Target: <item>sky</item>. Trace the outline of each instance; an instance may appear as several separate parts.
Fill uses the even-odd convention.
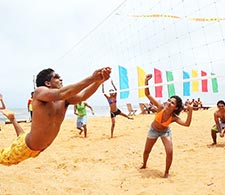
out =
[[[59,59],[88,33],[92,30],[102,21],[119,5],[124,1],[120,0],[108,0],[106,1],[98,0],[26,0],[0,0],[0,24],[1,28],[0,37],[1,68],[0,75],[0,92],[3,96],[8,107],[11,108],[22,108],[27,106],[27,102],[31,92],[34,88],[33,77],[42,69],[51,67],[62,74],[65,86],[67,83],[67,73],[73,72],[74,83],[82,78],[79,75],[81,64],[75,64],[64,69],[60,64]],[[94,69],[90,69],[88,74],[91,74]],[[54,62],[59,62],[56,66]]]
[[[190,73],[193,69],[199,72],[203,70],[209,75],[214,72],[218,76],[219,88],[219,93],[212,93],[211,85],[209,77],[209,93],[193,92],[189,99],[200,97],[205,104],[214,104],[225,95],[225,55],[225,20],[216,20],[225,18],[224,10],[225,0],[166,0],[106,0],[62,0],[0,0],[0,43],[1,68],[0,75],[0,92],[3,96],[8,108],[26,108],[28,99],[34,88],[34,76],[44,68],[52,68],[62,77],[64,86],[79,81],[92,73],[95,69],[105,66],[113,67],[111,77],[119,90],[118,66],[124,66],[128,71],[130,95],[127,99],[119,99],[118,104],[125,105],[128,101],[135,105],[140,102],[148,100],[137,98],[137,66],[141,67],[148,73],[153,73],[154,68],[160,69],[163,73],[163,79],[165,83],[165,71],[173,71],[176,83],[176,93],[182,97],[182,70]],[[92,105],[107,105],[100,88],[89,100]],[[164,85],[164,95],[161,101],[167,100],[167,89]],[[109,80],[106,84],[106,91],[111,88]],[[198,21],[193,18],[202,18],[207,20]],[[159,14],[160,17],[152,17],[151,14]],[[153,85],[150,91],[154,92]],[[175,18],[169,16],[180,16]]]

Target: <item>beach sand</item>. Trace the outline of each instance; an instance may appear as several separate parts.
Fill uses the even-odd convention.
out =
[[[8,167],[0,164],[0,195],[61,195],[65,194],[78,195],[173,195],[179,195],[183,194],[188,195],[219,195],[225,194],[224,172],[225,152],[225,138],[218,137],[218,145],[213,147],[209,146],[212,142],[210,133],[210,129],[214,122],[212,113],[216,110],[212,108],[208,110],[194,111],[192,123],[190,127],[183,127],[177,124],[171,124],[173,136],[174,156],[173,162],[170,171],[170,178],[166,179],[162,177],[164,173],[165,165],[165,153],[162,142],[159,138],[150,155],[147,168],[143,170],[139,169],[142,164],[142,156],[147,133],[151,122],[154,118],[154,114],[146,115],[136,115],[133,120],[129,120],[120,116],[116,117],[115,137],[110,139],[110,130],[111,122],[109,117],[100,117],[88,118],[88,138],[83,138],[75,127],[75,120],[65,120],[62,125],[60,132],[53,144],[36,158],[29,159],[19,164]],[[11,124],[1,125],[0,135],[1,139],[0,146],[2,148],[10,145],[16,136]],[[25,130],[29,132],[30,123],[20,123]],[[185,117],[186,113],[182,113],[180,116]]]

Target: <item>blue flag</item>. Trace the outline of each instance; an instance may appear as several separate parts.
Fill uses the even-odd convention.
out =
[[[185,82],[184,80],[183,85],[183,95],[186,96],[190,96],[190,81]],[[183,79],[186,80],[184,79],[189,79],[190,77],[190,76],[187,72],[183,71]]]
[[[127,72],[127,69],[121,66],[119,66],[119,78],[120,86],[120,90],[123,90],[120,93],[120,98],[123,99],[128,98],[129,94],[129,84]]]

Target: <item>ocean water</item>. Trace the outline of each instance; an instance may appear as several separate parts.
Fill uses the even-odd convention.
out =
[[[109,111],[109,107],[107,106],[92,106],[93,109],[95,114],[93,115],[92,116],[91,112],[89,108],[87,108],[87,113],[88,117],[93,117],[106,116],[110,116]],[[17,120],[29,120],[30,118],[30,114],[27,110],[27,108],[22,108],[16,109],[10,108],[15,114]],[[66,113],[65,119],[72,119],[77,117],[74,115],[73,106],[69,106],[69,107]],[[5,119],[7,118],[1,114],[0,115],[0,123],[6,123],[4,122],[9,120]],[[127,113],[127,109],[126,106],[120,106],[121,111]]]

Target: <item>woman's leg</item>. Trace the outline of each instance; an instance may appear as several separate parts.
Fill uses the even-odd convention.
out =
[[[143,154],[143,164],[141,168],[141,169],[145,169],[146,167],[147,161],[150,153],[153,147],[157,140],[157,138],[153,139],[148,138],[146,139],[145,148]]]
[[[115,117],[112,117],[111,120],[112,124],[111,125],[111,138],[113,138],[113,136],[115,125]]]
[[[121,111],[120,115],[129,119],[133,119],[133,117],[131,117],[122,112]]]
[[[163,143],[165,148],[166,154],[166,167],[164,177],[167,178],[168,178],[169,174],[169,170],[171,166],[173,158],[173,152],[172,137],[170,136],[166,137],[161,137]]]

